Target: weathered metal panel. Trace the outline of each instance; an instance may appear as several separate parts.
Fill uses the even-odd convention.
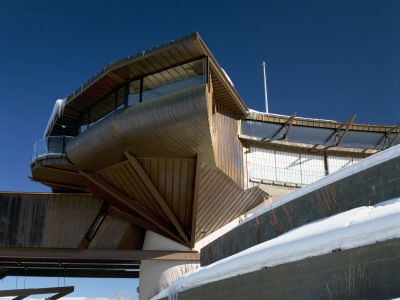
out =
[[[36,193],[0,193],[0,247],[30,247],[53,248],[76,248],[92,222],[102,202],[102,201],[90,195],[80,194],[58,194]]]

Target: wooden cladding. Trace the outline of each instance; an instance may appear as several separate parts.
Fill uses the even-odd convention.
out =
[[[0,221],[0,247],[41,248],[65,248],[69,249],[78,248],[101,208],[103,203],[100,199],[87,194],[60,194],[38,193],[0,193],[0,213],[2,217]],[[114,214],[108,214],[92,241],[87,243],[87,248],[92,249],[140,249],[143,243],[145,230]]]
[[[0,193],[0,214],[2,217],[0,220],[0,241],[1,247],[31,247],[54,248],[76,248],[93,220],[102,204],[101,200],[90,195],[76,194],[55,194],[27,193]]]
[[[196,227],[196,242],[220,228],[254,207],[262,203],[266,194],[264,191],[257,187],[252,188],[245,191],[236,183],[221,171],[213,168],[202,163],[201,168],[198,196],[197,222]]]
[[[214,115],[214,127],[213,131],[216,137],[215,153],[216,155],[216,166],[223,171],[240,186],[244,187],[243,147],[238,138],[238,116],[219,102],[215,102],[216,112]]]
[[[138,159],[138,161],[146,172],[172,211],[184,228],[189,229],[191,224],[193,191],[194,187],[195,164],[197,162],[193,159],[177,159],[146,158],[142,159]],[[97,173],[111,184],[140,203],[144,207],[148,208],[152,213],[160,217],[165,221],[170,220],[165,212],[160,206],[133,167],[126,161]]]

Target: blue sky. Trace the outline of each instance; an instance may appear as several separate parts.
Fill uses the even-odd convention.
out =
[[[373,1],[364,0],[332,1],[212,1],[192,2],[180,0],[170,1],[53,1],[1,0],[0,5],[0,57],[2,61],[0,76],[0,191],[50,191],[47,187],[29,181],[31,149],[34,141],[42,136],[55,101],[66,97],[108,64],[194,32],[199,33],[219,63],[229,75],[242,98],[249,108],[264,111],[264,99],[262,61],[267,61],[269,112],[290,115],[297,111],[297,116],[331,119],[344,122],[357,113],[356,123],[364,123],[397,125],[400,120],[400,0]],[[106,294],[94,283],[90,283],[92,290],[80,293],[77,285],[77,296],[109,296],[112,292]],[[133,290],[131,283],[118,285],[118,281],[110,281],[109,291],[118,289]],[[16,287],[14,278],[10,288]]]

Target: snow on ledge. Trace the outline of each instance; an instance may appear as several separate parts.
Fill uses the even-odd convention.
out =
[[[252,114],[257,114],[266,116],[279,117],[290,118],[290,116],[286,115],[277,114],[271,113],[261,112],[256,110],[250,109],[247,111]],[[296,119],[307,120],[316,121],[331,122],[338,123],[342,123],[337,121],[332,120],[324,119],[311,118],[301,117],[296,116]]]
[[[52,129],[58,118],[60,118],[60,116],[62,116],[66,102],[66,98],[64,99],[60,99],[56,100],[52,113],[50,117],[44,133],[44,137],[47,137]]]
[[[168,297],[168,299],[177,299],[177,293],[212,282],[259,270],[263,268],[279,265],[329,253],[336,249],[344,250],[359,247],[400,237],[400,197],[371,206],[360,207],[320,220],[311,223],[292,230],[274,239],[265,242],[207,266],[186,274],[179,278],[156,296],[152,300]]]
[[[309,184],[300,189],[296,190],[288,195],[282,197],[264,209],[256,212],[251,216],[243,221],[237,226],[240,226],[258,216],[302,196],[335,182],[350,176],[367,169],[385,162],[396,157],[400,156],[400,145],[397,145],[386,150],[382,151],[367,158],[361,160],[356,163],[343,168],[322,178],[319,180]]]

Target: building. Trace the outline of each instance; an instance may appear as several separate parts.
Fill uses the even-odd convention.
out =
[[[52,194],[0,193],[4,227],[1,260],[7,257],[7,264],[2,265],[4,276],[14,274],[23,268],[31,277],[40,274],[54,276],[62,270],[66,276],[140,277],[140,297],[145,299],[164,287],[199,261],[199,254],[195,247],[196,243],[248,211],[323,177],[345,166],[399,143],[400,127],[359,124],[354,122],[354,117],[345,122],[312,119],[261,113],[249,110],[199,35],[195,33],[109,65],[65,99],[57,101],[43,137],[35,144],[31,163],[32,179],[53,188]]]

